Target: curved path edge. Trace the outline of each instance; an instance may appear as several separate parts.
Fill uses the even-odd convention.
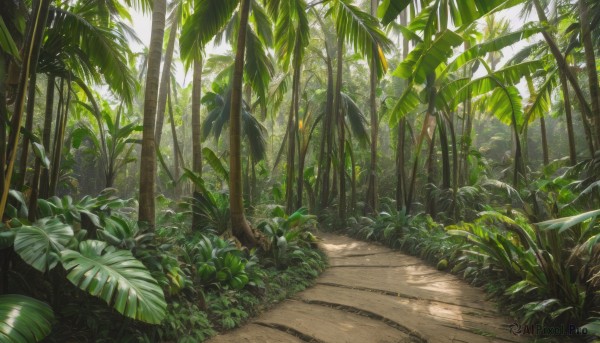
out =
[[[316,342],[321,343],[452,342],[485,343],[490,342],[527,342],[524,338],[511,334],[510,327],[512,321],[498,313],[493,303],[485,299],[486,295],[481,289],[473,287],[454,275],[436,270],[419,259],[374,243],[363,242],[340,235],[323,234],[321,246],[329,257],[330,267],[316,280],[316,285],[277,305],[236,330],[217,336],[209,341],[213,343],[240,342]]]

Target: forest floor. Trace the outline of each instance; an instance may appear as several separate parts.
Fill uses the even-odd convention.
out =
[[[316,285],[281,303],[240,328],[212,339],[212,343],[231,342],[302,342],[352,343],[413,342],[527,342],[523,337],[513,335],[510,331],[511,321],[499,314],[492,302],[486,300],[486,294],[480,289],[471,286],[456,276],[437,270],[418,258],[398,252],[377,244],[363,242],[339,235],[323,234],[321,246],[329,257],[330,267],[316,280]]]

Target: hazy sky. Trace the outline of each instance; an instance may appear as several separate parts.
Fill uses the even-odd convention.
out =
[[[151,15],[143,15],[133,10],[133,23],[132,25],[137,34],[146,47],[148,45],[150,40],[151,28]],[[519,16],[521,6],[518,6],[498,13],[499,16],[511,20],[510,29],[513,30],[520,28],[523,24],[523,22]],[[528,43],[526,42],[519,42],[519,43],[503,50],[504,58],[510,58],[512,54],[517,52]],[[187,84],[192,76],[186,75],[182,66],[178,64],[177,71],[177,78],[180,84]],[[208,48],[207,55],[222,53],[230,48],[226,46],[220,46],[216,47],[212,46]],[[131,47],[134,52],[139,52],[143,50],[143,47],[134,43]],[[534,14],[530,20],[536,20],[537,18]]]

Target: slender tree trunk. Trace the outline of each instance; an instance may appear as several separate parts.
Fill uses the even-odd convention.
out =
[[[192,103],[192,108],[191,112],[192,118],[192,171],[202,177],[202,157],[201,134],[201,122],[200,118],[201,96],[202,68],[202,60],[196,59],[193,63]],[[202,219],[196,209],[194,209],[192,219],[192,228],[195,230],[200,228]],[[198,186],[194,186],[193,195],[194,201],[197,205],[197,201],[201,196],[201,190]]]
[[[571,167],[577,163],[577,159],[575,141],[572,114],[571,100],[570,99],[568,84],[566,77],[562,71],[558,71],[563,97],[565,113],[567,128],[567,132],[569,144],[569,159]],[[591,142],[588,132],[586,132],[586,138],[590,144]],[[592,147],[590,151],[593,151],[593,147]],[[585,121],[584,123],[584,129],[585,127]]]
[[[345,159],[345,151],[344,147],[345,143],[345,122],[343,114],[341,110],[341,98],[343,63],[343,50],[344,46],[343,37],[338,37],[337,64],[337,69],[335,90],[333,111],[338,121],[338,175],[339,179],[338,200],[338,214],[341,225],[345,225],[346,219],[346,210]]]
[[[457,204],[457,196],[459,185],[459,176],[458,171],[459,165],[458,152],[456,138],[456,132],[455,132],[453,116],[449,117],[451,118],[446,118],[448,126],[450,132],[452,152],[452,159],[453,157],[452,166],[452,176],[453,198],[452,207],[451,212],[455,221],[459,220],[458,219]]]
[[[164,33],[166,10],[166,0],[155,0],[153,6],[152,23],[152,27],[149,51],[145,93],[144,96],[144,109],[142,143],[140,165],[139,210],[138,220],[148,225],[150,229],[154,229],[155,223],[155,202],[154,195],[155,191],[156,165],[155,124],[156,120],[157,102],[159,82],[160,66]]]
[[[398,128],[398,136],[396,162],[396,200],[397,210],[400,210],[406,206],[405,170],[404,166],[405,160],[406,122],[405,118],[402,118],[399,123]]]
[[[10,126],[10,134],[8,139],[6,152],[5,165],[2,165],[4,177],[2,181],[0,192],[0,218],[3,218],[7,202],[15,160],[17,152],[17,145],[20,133],[21,124],[27,91],[29,75],[36,73],[37,62],[48,15],[49,11],[50,0],[40,0],[35,6],[30,20],[32,24],[28,29],[25,41],[23,52],[21,70],[15,101],[14,110]]]
[[[49,196],[55,195],[59,177],[62,151],[67,121],[70,98],[71,93],[70,88],[70,82],[67,80],[67,94],[65,100],[62,89],[61,92],[62,111],[59,107],[59,111],[61,111],[60,120],[57,120],[57,129],[55,133],[55,137],[53,150],[52,171],[50,181]]]
[[[174,51],[178,22],[174,20],[171,26],[167,45],[167,49],[165,53],[159,88],[156,118],[155,139],[155,144],[157,148],[159,148],[162,137],[167,101],[171,80],[171,67]]]
[[[0,50],[0,167],[0,180],[5,180],[5,171],[4,167],[6,164],[6,138],[8,115],[7,103],[5,93],[6,95],[6,85],[8,65],[7,56]],[[3,287],[7,287],[8,279],[7,275],[8,266],[5,262],[3,269],[3,278],[0,282]],[[0,183],[0,191],[2,191],[3,183]],[[0,221],[5,218],[0,217]],[[8,261],[7,257],[6,261]]]
[[[405,164],[406,160],[405,153],[406,129],[406,118],[402,118],[399,123],[398,128],[397,157],[396,155],[396,172],[397,176],[396,183],[396,201],[397,209],[400,210],[406,206],[407,193],[406,190],[406,179]],[[408,55],[409,45],[409,41],[406,37],[402,37],[402,55],[403,59],[406,59]],[[400,15],[400,25],[407,26],[408,16],[406,9]],[[408,81],[405,81],[405,86],[408,86]]]
[[[242,191],[241,168],[241,125],[242,91],[243,74],[246,40],[246,36],[250,6],[250,0],[242,0],[240,14],[240,23],[237,41],[236,53],[232,86],[231,108],[229,125],[230,151],[229,162],[230,166],[229,179],[230,204],[232,231],[234,235],[244,246],[251,247],[255,246],[257,242],[249,225],[245,218],[244,211]]]
[[[513,185],[516,189],[518,187],[519,173],[525,178],[525,168],[523,160],[521,141],[519,136],[519,132],[516,118],[513,111],[512,118],[512,124],[513,136],[515,144],[515,149],[513,177]],[[526,123],[523,125],[527,125]]]
[[[542,31],[542,34],[547,43],[549,48],[555,59],[560,72],[564,73],[564,74],[571,85],[580,104],[582,112],[585,113],[585,117],[591,122],[592,126],[595,120],[591,109],[585,98],[584,94],[575,75],[571,71],[568,66],[565,56],[563,56],[558,46],[550,34],[546,31]],[[533,3],[540,21],[548,23],[548,20],[544,11],[544,9],[541,5],[539,0],[533,0]],[[592,157],[595,152],[595,145],[592,143]],[[591,134],[591,137],[592,142],[596,141]]]
[[[308,147],[302,147],[299,156],[298,168],[297,189],[297,196],[296,209],[300,209],[303,205],[304,177],[303,177],[305,165],[306,149]]]
[[[175,180],[179,181],[181,174],[180,169],[180,150],[174,118],[172,99],[172,92],[168,96],[168,106],[170,125],[172,137],[174,165],[174,170],[173,175]],[[181,186],[179,182],[175,186],[175,198],[179,198],[180,194]]]
[[[427,213],[435,218],[436,212],[436,199],[432,196],[433,186],[435,182],[435,162],[434,158],[435,148],[435,144],[436,136],[434,131],[430,140],[429,141],[428,153],[426,162],[427,176],[427,184],[425,188],[426,198],[426,205]]]
[[[48,89],[47,93],[45,114],[42,132],[42,142],[46,155],[50,157],[51,149],[51,139],[54,105],[54,101],[56,89],[55,77],[49,77],[49,82],[51,79],[52,83],[47,85]],[[49,193],[49,169],[43,168],[39,177],[38,175],[39,193],[40,197],[44,199],[48,197]],[[57,108],[57,120],[60,107],[60,104]]]
[[[52,119],[54,104],[55,82],[55,77],[48,74],[47,83],[45,112],[42,135],[42,144],[47,154],[49,151]],[[44,187],[41,183],[40,185],[42,170],[41,160],[36,157],[34,164],[34,172],[31,183],[31,192],[29,206],[29,220],[33,222],[36,218],[37,201],[41,194],[45,193],[48,186],[47,183]],[[43,171],[47,173],[46,169]]]
[[[411,180],[406,201],[406,213],[409,214],[412,206],[416,182],[419,161],[424,138],[427,134],[430,127],[430,119],[434,113],[435,105],[436,90],[433,86],[435,75],[428,75],[428,82],[427,91],[429,92],[428,99],[428,107],[421,131],[418,140],[415,152],[414,160],[412,169]],[[435,126],[430,129],[435,130]],[[433,131],[432,133],[433,137],[435,136]]]
[[[589,5],[587,0],[578,0],[579,7],[581,31],[581,36],[584,48],[586,63],[586,69],[588,76],[589,88],[591,100],[591,106],[593,122],[595,129],[592,136],[596,138],[595,145],[595,150],[600,150],[600,87],[598,77],[598,73],[593,43],[591,33],[592,30],[589,9]]]
[[[365,208],[365,213],[369,214],[377,212],[377,154],[378,132],[378,123],[376,90],[378,81],[376,65],[377,47],[373,45],[373,56],[370,65],[370,84],[369,103],[370,113],[371,141],[370,162],[368,178],[368,184]],[[371,0],[371,15],[376,17],[376,14],[379,0]]]
[[[547,166],[549,163],[549,153],[547,140],[547,136],[545,120],[544,116],[540,116],[540,127],[542,144],[543,160],[544,166]]]
[[[292,85],[292,97],[290,107],[290,114],[289,112],[287,131],[288,129],[287,140],[287,145],[288,149],[286,171],[286,210],[288,214],[294,213],[294,184],[295,162],[296,147],[297,117],[299,98],[300,69],[301,65],[294,62],[294,67]]]
[[[33,120],[35,104],[36,89],[37,77],[37,73],[32,73],[30,76],[27,100],[26,112],[25,127],[26,130],[31,133],[33,129]],[[29,148],[30,142],[29,135],[24,135],[22,141],[21,154],[19,162],[19,176],[20,178],[16,187],[17,190],[21,190],[23,187],[25,182],[27,171],[27,164]]]
[[[322,158],[320,162],[322,166],[321,180],[320,207],[322,209],[326,208],[329,203],[330,197],[330,174],[333,149],[333,124],[336,117],[333,104],[335,96],[334,89],[334,84],[333,65],[331,55],[327,46],[326,45],[327,59],[327,96],[324,119],[324,142],[322,146],[324,146],[324,154],[321,154]]]
[[[356,211],[357,197],[356,183],[357,179],[356,170],[356,165],[353,151],[352,146],[350,141],[348,141],[348,149],[350,158],[351,166],[351,195],[350,206],[351,212],[353,215]]]
[[[436,115],[439,136],[440,136],[440,146],[442,153],[442,188],[446,190],[450,188],[451,182],[450,158],[449,155],[449,147],[446,129],[445,121],[442,114],[438,112]]]

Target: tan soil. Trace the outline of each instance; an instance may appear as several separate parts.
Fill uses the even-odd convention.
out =
[[[229,333],[215,337],[209,342],[325,342],[329,343],[438,342],[526,342],[523,338],[510,334],[509,327],[512,321],[500,315],[482,290],[469,285],[454,275],[439,271],[415,257],[393,251],[381,245],[362,242],[343,236],[324,234],[321,246],[330,258],[330,268],[323,273],[315,286],[278,305],[274,308],[254,319],[251,323]]]

